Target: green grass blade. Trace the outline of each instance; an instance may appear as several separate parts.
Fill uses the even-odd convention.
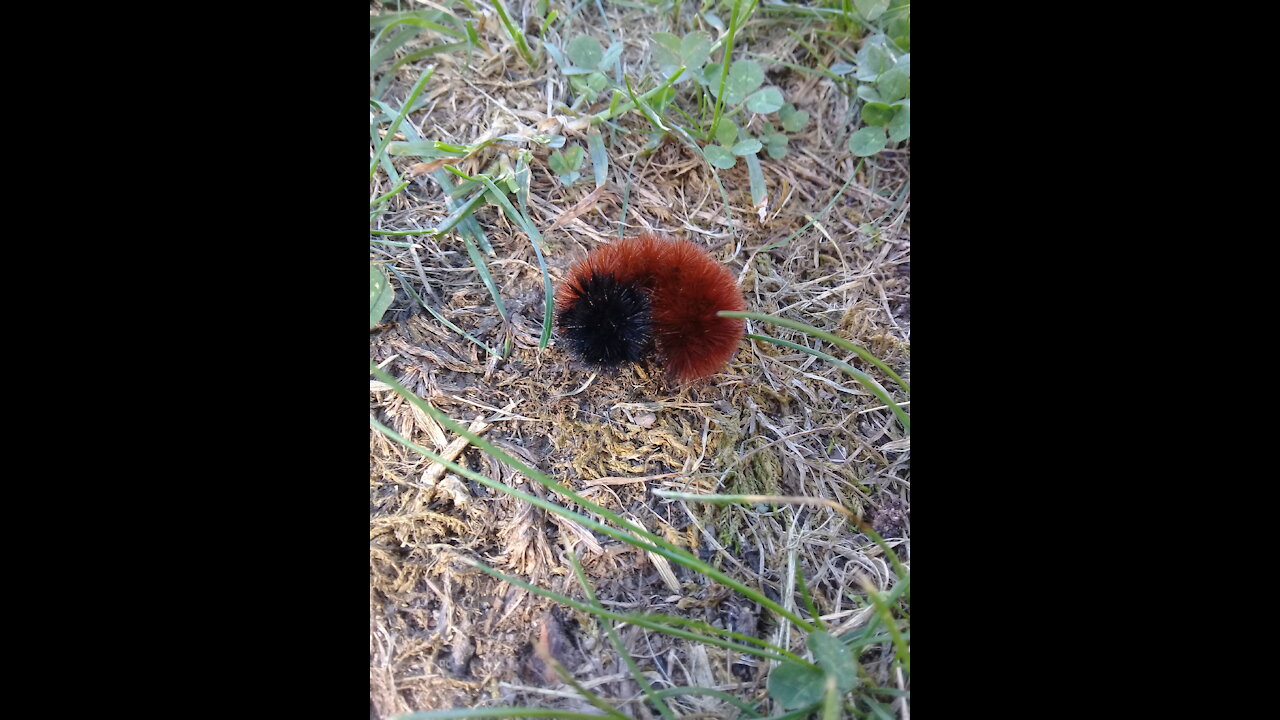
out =
[[[608,157],[601,134],[598,130],[593,129],[587,133],[587,140],[592,162],[595,184],[597,188],[603,186],[607,180],[608,166]]]
[[[634,165],[640,153],[633,153],[628,171],[626,177],[626,184],[624,188],[621,204],[620,215],[618,222],[618,235],[619,239],[623,238],[626,230],[626,218],[629,207],[629,198],[632,187],[632,180],[634,177]]]
[[[386,43],[370,54],[370,66],[369,70],[371,74],[375,72],[378,66],[396,51],[400,47],[415,37],[420,32],[418,29],[408,28],[398,33]]]
[[[405,188],[409,183],[409,181],[403,181],[397,185],[391,190],[385,194],[377,198],[370,202],[371,206],[385,202]]]
[[[505,356],[460,328],[442,315],[424,301],[416,292],[406,278],[393,267],[386,265],[385,267],[400,279],[403,287],[419,304],[425,310],[447,327],[491,354],[501,358]]]
[[[600,720],[601,715],[597,713],[572,712],[567,710],[545,708],[496,707],[492,708],[463,709],[417,712],[393,716],[391,720],[468,720],[476,718],[560,718],[564,720]]]
[[[378,144],[374,151],[374,156],[370,167],[369,176],[371,180],[376,171],[378,163],[387,145],[395,135],[413,103],[435,71],[435,65],[428,67],[414,86],[396,118],[388,128],[386,133]]]
[[[734,590],[791,622],[806,631],[812,631],[814,626],[760,592],[749,587],[656,534],[634,524],[608,509],[583,497],[571,489],[517,459],[471,431],[408,390],[387,372],[370,363],[371,374],[391,386],[393,390],[425,412],[445,427],[508,466],[550,490],[611,521],[624,530],[619,530],[574,513],[573,520],[649,552],[653,552],[710,578]],[[545,509],[562,515],[570,511],[532,496],[518,494]],[[497,490],[517,495],[515,490],[496,482]],[[465,476],[470,471],[455,465],[449,466]],[[636,537],[643,538],[646,542],[637,542]]]
[[[499,206],[510,219],[525,231],[529,237],[539,265],[544,285],[544,321],[539,348],[545,348],[549,341],[552,323],[554,297],[549,272],[541,248],[542,236],[530,219],[513,206],[502,191],[487,176],[476,176],[487,185],[489,199]]]
[[[460,232],[469,235],[487,255],[494,256],[495,254],[486,234],[473,216],[467,216],[460,225]],[[449,173],[444,170],[437,170],[429,174],[441,187],[446,195],[446,203],[451,209],[456,208],[457,200],[451,197],[454,190]]]
[[[606,121],[637,108],[636,100],[642,100],[646,102],[657,94],[664,91],[683,74],[686,68],[682,66],[675,71],[669,78],[657,87],[642,94],[637,97],[632,93],[633,102],[617,104],[611,103],[609,107],[590,117],[593,125]]]
[[[666,688],[656,692],[655,696],[665,698],[691,695],[715,697],[736,707],[751,719],[760,717],[754,706],[722,691],[710,688],[687,686]]]
[[[767,193],[761,165],[758,156],[754,153],[741,156],[748,169],[750,192],[754,208],[760,208],[767,197]]]
[[[796,720],[800,718],[805,718],[821,707],[821,703],[815,703],[806,707],[788,712],[784,714],[761,719],[762,720]]]
[[[713,111],[712,123],[708,132],[708,137],[714,137],[721,121],[725,92],[731,61],[731,55],[737,30],[741,23],[740,18],[740,10],[741,0],[734,0],[728,29],[724,43],[724,53],[721,63],[721,74],[716,95],[716,100]]]
[[[652,686],[622,642],[612,624],[604,619],[599,619],[600,624],[607,634],[615,650],[623,660],[637,685],[650,703],[657,707],[659,711],[666,720],[676,720],[675,715],[662,697],[656,696]],[[572,552],[569,557],[575,574],[591,606],[598,611],[604,611],[603,606],[599,603],[591,586],[583,570],[577,554]]]
[[[468,42],[458,42],[431,46],[409,54],[397,61],[385,71],[373,94],[373,98],[380,98],[387,87],[394,78],[397,70],[405,65],[430,55],[446,52],[450,52],[468,47]]]
[[[628,623],[666,634],[723,648],[740,653],[753,655],[767,660],[784,661],[784,656],[766,652],[752,646],[733,643],[719,638],[686,631],[675,627],[653,622],[637,616],[624,614],[602,609],[598,610],[589,603],[584,603],[501,572],[476,559],[469,559],[465,561],[482,572],[569,607],[601,617]]]
[[[442,235],[452,230],[465,219],[471,216],[474,210],[485,203],[485,192],[481,191],[471,198],[457,207],[451,214],[429,233],[437,236]]]
[[[537,67],[533,56],[526,42],[523,33],[513,22],[503,0],[494,0],[494,5],[506,30],[516,45],[520,54],[531,69]]]
[[[909,416],[903,411],[882,386],[867,374],[827,354],[793,342],[767,336],[748,334],[748,338],[760,340],[801,351],[828,361],[856,379],[895,413],[905,429],[909,432],[910,428]]]
[[[895,381],[905,390],[910,393],[909,385],[884,363],[864,348],[841,337],[806,324],[783,318],[760,313],[721,311],[720,315],[724,317],[733,317],[749,319],[772,324],[800,331],[811,336],[823,339],[842,348],[855,353],[865,361],[878,368]]]
[[[825,627],[820,618],[820,614],[815,605],[808,589],[806,581],[799,563],[795,563],[795,580],[796,586],[800,589],[804,603],[819,630],[825,631]]]
[[[482,281],[494,300],[499,313],[505,322],[508,318],[508,313],[504,303],[482,255],[474,242],[467,234],[459,233],[462,239],[467,252]]]
[[[373,16],[382,19],[392,18],[380,31],[379,36],[383,36],[391,29],[400,25],[409,25],[436,31],[449,36],[460,39],[465,39],[465,31],[449,27],[430,21],[419,15],[383,14],[385,15]],[[442,14],[438,17],[453,17],[446,14]],[[375,43],[379,37],[375,37]]]
[[[892,639],[895,650],[895,659],[901,664],[903,672],[909,674],[910,670],[910,652],[905,639],[890,608],[885,602],[880,592],[871,587],[867,587],[867,594],[868,598],[875,608],[880,620]]]

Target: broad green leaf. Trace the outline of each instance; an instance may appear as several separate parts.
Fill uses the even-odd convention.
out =
[[[695,31],[685,35],[680,44],[680,52],[682,63],[692,68],[700,66],[708,60],[712,45],[711,37],[705,31]]]
[[[661,65],[671,65],[678,66],[680,62],[681,38],[669,32],[656,32],[651,37],[655,44],[653,50],[655,60]]]
[[[575,144],[564,151],[564,159],[567,170],[577,170],[583,165],[584,151],[582,146]]]
[[[569,171],[566,160],[563,152],[556,150],[551,153],[548,159],[548,166],[554,173],[559,174],[565,173]]]
[[[394,291],[385,272],[377,265],[370,263],[370,329],[377,325],[394,298]]]
[[[883,45],[883,36],[876,36],[866,41],[857,55],[858,68],[856,76],[859,81],[870,82],[877,80],[880,74],[893,67],[894,59],[891,54]]]
[[[602,72],[595,72],[587,77],[587,86],[597,92],[604,90],[608,85],[608,79]]]
[[[855,0],[854,4],[860,13],[868,20],[874,20],[885,12],[889,5],[889,0]]]
[[[753,112],[760,113],[768,113],[775,112],[783,106],[784,100],[780,91],[775,87],[770,86],[753,93],[747,98],[746,103],[747,108]]]
[[[870,102],[865,104],[862,109],[862,119],[867,125],[878,126],[883,126],[889,123],[894,117],[896,112],[892,106],[882,102]]]
[[[736,162],[736,158],[730,151],[723,147],[718,145],[708,145],[703,152],[708,161],[714,166],[721,169],[728,169],[733,167]]]
[[[823,697],[825,673],[820,669],[793,662],[783,662],[773,669],[767,681],[768,693],[787,710],[805,707],[820,701]]]
[[[856,659],[852,650],[842,642],[823,631],[819,630],[808,634],[807,643],[815,660],[828,674],[835,677],[840,693],[846,693],[853,689],[857,681]]]
[[[767,151],[771,159],[779,160],[785,158],[788,152],[788,140],[786,136],[781,134],[770,135],[767,147]]]
[[[848,143],[849,150],[856,156],[863,157],[874,155],[884,148],[887,141],[884,129],[872,126],[860,129],[851,136]]]
[[[579,67],[563,54],[557,46],[547,41],[543,45],[561,69],[562,73],[568,76],[589,74],[595,68]]]
[[[764,74],[760,64],[752,60],[738,60],[730,66],[725,88],[725,102],[735,105],[741,103],[748,95],[760,87],[764,79]],[[711,87],[718,88],[718,76]]]
[[[733,145],[736,141],[739,132],[739,128],[733,121],[726,118],[721,120],[721,122],[717,129],[715,138],[719,144],[727,147]]]
[[[670,77],[681,65],[690,69],[676,81],[677,85],[695,76],[695,71],[707,62],[711,47],[711,40],[708,34],[702,31],[687,33],[682,40],[670,33],[657,33],[652,36],[657,44],[654,56],[663,75]]]
[[[603,50],[599,42],[595,38],[585,35],[578,35],[569,42],[566,48],[566,52],[570,60],[579,67],[594,70],[598,68],[603,57]]]
[[[887,23],[885,27],[886,34],[900,47],[905,51],[909,51],[910,47],[910,12],[895,12],[892,17]]]
[[[882,100],[878,90],[874,86],[868,85],[859,85],[856,91],[857,97],[868,102],[881,102]]]
[[[702,18],[710,25],[723,33],[726,29],[724,24],[717,14],[710,12],[702,12]]]
[[[779,116],[783,129],[789,132],[796,132],[804,128],[810,119],[808,111],[798,110],[791,104],[786,104],[779,112]]]
[[[882,74],[877,84],[883,102],[893,103],[909,95],[909,75],[901,69],[896,66]]]
[[[597,67],[603,70],[612,67],[620,57],[623,51],[624,47],[621,42],[615,42],[606,49],[602,58]]]
[[[714,97],[718,90],[723,63],[709,63],[701,69],[699,77],[700,81],[709,88]]]
[[[898,142],[910,138],[910,102],[905,102],[895,106],[898,112],[888,126],[890,141]]]
[[[580,178],[580,172],[574,171],[569,173],[559,176],[562,183],[566,186],[572,185],[574,183]]]
[[[745,139],[733,146],[730,150],[734,155],[742,156],[757,153],[762,149],[762,144],[759,140],[753,139]]]
[[[854,70],[854,66],[843,62],[837,63],[830,66],[829,71],[833,74],[840,76],[848,74]]]

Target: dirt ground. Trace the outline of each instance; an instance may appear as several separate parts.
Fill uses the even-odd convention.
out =
[[[836,635],[865,623],[869,612],[855,602],[860,575],[887,589],[896,577],[880,551],[831,509],[793,506],[718,507],[659,499],[650,490],[798,495],[826,498],[854,509],[910,564],[910,445],[894,415],[853,379],[819,358],[745,338],[732,362],[710,380],[681,386],[651,363],[601,373],[569,356],[556,341],[539,350],[544,297],[541,274],[530,240],[492,204],[475,212],[495,251],[485,259],[511,315],[504,323],[456,234],[399,236],[415,248],[371,244],[371,259],[393,266],[443,316],[491,347],[512,343],[509,358],[495,358],[417,307],[403,290],[370,340],[371,359],[421,397],[464,425],[483,419],[485,439],[595,501],[684,547],[787,606],[801,604],[792,579],[798,565],[827,627]],[[581,598],[567,554],[578,553],[604,607],[678,614],[803,650],[803,640],[731,591],[681,567],[657,565],[651,555],[450,473],[372,430],[370,434],[370,718],[418,710],[517,704],[591,710],[574,690],[549,676],[532,649],[540,641],[588,688],[620,704],[640,692],[593,618],[471,570],[457,559],[468,555],[552,591]],[[827,207],[858,164],[845,147],[851,128],[849,101],[828,78],[770,67],[769,80],[812,117],[782,162],[761,157],[770,200],[762,215],[753,209],[744,164],[719,173],[730,204],[726,207],[706,162],[673,138],[646,155],[646,119],[632,112],[608,140],[610,177],[603,194],[579,208],[594,186],[589,177],[567,188],[546,168],[547,150],[536,145],[528,213],[542,232],[553,283],[591,249],[616,237],[626,197],[625,235],[651,230],[699,242],[739,278],[749,310],[800,320],[862,345],[910,381],[910,244],[909,145],[868,158],[851,184],[819,220],[782,247],[761,249],[789,236]],[[407,118],[424,137],[463,144],[521,127],[558,128],[546,98],[568,99],[564,78],[554,72],[531,73],[490,26],[491,55],[440,54],[402,68],[383,98],[397,109],[428,60],[436,66],[425,109]],[[768,670],[746,657],[626,625],[619,632],[634,657],[660,686],[700,685],[761,699]],[[438,452],[455,440],[451,433],[378,382],[371,382],[370,413],[406,437]],[[433,227],[449,214],[439,185],[419,175],[375,222],[383,230]],[[748,330],[819,348],[875,376],[909,412],[906,394],[856,356],[787,328],[748,322]],[[456,461],[497,481],[546,497],[550,493],[477,449],[467,447]],[[788,33],[760,31],[751,49],[770,58],[791,58],[801,51]],[[734,718],[738,710],[714,697],[673,700],[684,714]],[[508,148],[495,145],[458,165],[466,173],[482,172]],[[648,15],[622,7],[608,10],[613,28],[640,27]],[[627,38],[624,58],[643,68],[646,31]],[[862,664],[887,687],[889,658],[870,655]],[[381,171],[371,184],[371,199],[392,189]],[[618,705],[633,717],[649,717],[642,701]],[[420,159],[395,157],[401,173]],[[431,42],[425,39],[408,44],[397,57]]]

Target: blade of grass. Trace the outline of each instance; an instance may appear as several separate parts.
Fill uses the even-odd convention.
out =
[[[397,61],[384,72],[383,76],[379,81],[372,96],[379,99],[387,87],[394,78],[397,70],[405,65],[427,56],[444,52],[450,52],[469,47],[469,42],[458,42],[431,46],[409,54]]]
[[[822,706],[820,702],[800,709],[794,710],[781,715],[767,717],[760,720],[796,720],[799,718],[805,718]]]
[[[406,278],[393,267],[386,265],[385,267],[401,280],[401,285],[419,304],[425,310],[447,327],[493,355],[501,358],[505,356],[460,328],[442,315],[424,301],[416,292]]]
[[[721,75],[718,87],[711,125],[707,137],[715,137],[722,115],[726,83],[731,63],[731,55],[737,30],[740,25],[740,12],[741,0],[734,0],[729,26],[724,45],[724,54],[721,63]]]
[[[470,235],[484,253],[494,257],[495,253],[486,235],[476,219],[472,216],[468,216],[460,226],[462,233]],[[457,200],[451,198],[454,187],[449,178],[451,174],[443,170],[436,170],[429,175],[439,184],[446,195],[446,203],[451,209],[456,207]]]
[[[910,673],[910,653],[897,622],[882,595],[875,587],[868,578],[863,577],[863,583],[869,600],[875,607],[881,621],[892,638],[895,649],[895,658],[901,665],[904,673]]]
[[[718,628],[704,621],[672,615],[656,613],[629,613],[624,615],[629,620],[655,622],[663,625],[690,628],[712,635],[719,635],[762,647],[794,660],[798,657],[783,649],[767,641],[723,628]]]
[[[476,559],[459,556],[460,559],[486,574],[567,606],[602,618],[606,618],[632,624],[666,634],[723,648],[744,654],[750,654],[764,659],[782,662],[786,659],[783,655],[765,652],[755,647],[731,642],[712,636],[687,631],[668,625],[651,621],[635,615],[629,615],[602,609],[598,610],[588,603],[583,603],[553,591],[545,589],[501,572]]]
[[[460,39],[465,39],[465,33],[461,30],[436,23],[417,15],[396,17],[383,27],[379,34],[374,39],[374,43],[393,28],[402,25],[410,25],[422,28],[434,30],[443,34]],[[384,19],[391,15],[382,15],[377,17]]]
[[[405,188],[409,183],[409,181],[403,181],[397,185],[387,193],[371,201],[370,205],[373,206],[385,202]]]
[[[532,53],[525,41],[523,33],[512,21],[503,0],[494,0],[494,6],[500,17],[502,23],[515,44],[520,54],[524,59],[529,68],[534,69],[536,65]]]
[[[529,237],[537,259],[542,276],[544,287],[544,320],[539,349],[548,346],[551,331],[553,307],[553,292],[548,269],[541,249],[542,237],[534,224],[526,215],[515,209],[502,191],[487,176],[476,176],[487,185],[489,199],[499,206],[510,219],[523,229]]]
[[[476,559],[458,555],[460,560],[484,573],[575,609],[675,636],[770,660],[781,661],[788,659],[806,664],[811,664],[788,652],[770,653],[749,645],[735,643],[713,636],[683,630],[677,627],[652,620],[650,616],[618,613],[606,610],[597,611],[589,604],[580,602],[501,572]],[[454,463],[404,438],[400,434],[384,425],[371,415],[369,425],[388,437],[455,472],[500,492],[504,492],[546,510],[627,542],[634,541],[621,533],[591,519],[545,500],[514,489]]]
[[[866,349],[845,339],[833,334],[803,323],[783,318],[760,313],[723,311],[717,314],[723,317],[733,317],[749,319],[777,325],[802,332],[809,335],[825,340],[842,348],[856,353],[865,361],[875,366],[895,381],[905,390],[910,393],[909,385],[904,381],[891,369]]]
[[[748,717],[753,718],[760,718],[759,714],[752,705],[722,691],[710,688],[687,686],[666,688],[655,692],[655,696],[665,698],[691,695],[715,697],[736,707]]]
[[[634,165],[640,153],[633,153],[627,175],[621,204],[620,217],[618,221],[618,238],[621,239],[625,236],[626,226],[625,221],[629,206],[629,198],[632,186],[632,180],[634,177]]]
[[[451,710],[415,712],[393,716],[391,720],[465,720],[475,718],[561,718],[565,720],[599,720],[601,716],[597,713],[574,712],[566,710],[546,708],[496,707],[492,708],[459,709]]]
[[[682,65],[665,81],[656,87],[638,96],[632,94],[633,102],[614,104],[590,117],[590,124],[596,124],[613,118],[637,108],[637,100],[647,101],[659,93],[664,91],[685,72],[686,68]]]
[[[610,717],[619,720],[633,720],[612,706],[595,693],[585,687],[554,657],[539,646],[535,646],[537,650],[536,654],[545,664],[552,668],[565,684],[570,686],[589,704],[603,712],[605,717]]]
[[[484,259],[473,240],[466,234],[460,233],[466,250],[483,283],[490,293],[495,302],[498,311],[504,322],[509,319],[508,312]]]
[[[607,180],[608,164],[608,157],[601,134],[597,129],[587,132],[587,141],[593,168],[595,183],[597,188],[603,186]]]
[[[571,489],[508,454],[485,439],[475,434],[407,389],[387,372],[370,363],[371,374],[391,386],[393,390],[447,428],[503,463],[550,490],[611,521],[624,530],[618,530],[593,520],[585,524],[618,539],[650,552],[656,553],[722,584],[740,593],[806,631],[813,631],[812,625],[759,591],[747,586],[656,534],[629,522],[618,514],[583,497]],[[550,503],[549,511],[561,514],[572,512]],[[657,547],[634,542],[630,534],[643,538]],[[499,491],[514,493],[513,489],[497,483]],[[573,517],[581,523],[585,518]]]
[[[821,505],[829,507],[839,512],[856,524],[859,519],[851,510],[829,499],[803,496],[788,496],[745,494],[734,495],[722,494],[699,494],[655,489],[650,490],[653,495],[666,499],[701,502],[717,505],[736,504],[751,505],[763,503],[785,505]]]
[[[742,156],[748,170],[750,191],[753,205],[758,211],[767,197],[767,191],[759,159],[756,154],[752,153]]]
[[[768,336],[748,334],[749,338],[768,342],[801,351],[828,361],[856,379],[874,395],[893,411],[908,432],[910,428],[909,417],[878,382],[865,373],[827,354],[796,343]]]
[[[420,30],[413,28],[408,28],[399,32],[386,43],[370,54],[370,73],[373,74],[381,63],[393,54],[401,46],[418,35]],[[375,41],[384,35],[386,31],[385,28]]]
[[[371,163],[369,174],[371,180],[376,171],[378,163],[387,145],[395,135],[413,103],[435,71],[434,65],[427,68],[412,89],[396,118],[389,127],[374,151],[374,157]]]
[[[611,622],[600,619],[600,624],[607,634],[618,655],[622,658],[637,685],[649,702],[657,708],[666,720],[676,720],[674,714],[663,698],[656,696],[652,686],[622,642]],[[569,557],[575,574],[590,604],[598,611],[605,610],[600,604],[583,570],[577,553],[572,553]]]
[[[825,631],[825,627],[821,620],[820,615],[813,601],[807,586],[800,564],[796,562],[795,567],[795,580],[796,586],[800,589],[804,603],[819,630]]]

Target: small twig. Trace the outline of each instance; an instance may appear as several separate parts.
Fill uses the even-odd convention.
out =
[[[441,451],[440,456],[452,463],[470,443],[466,437],[457,437]],[[434,486],[445,474],[447,468],[441,464],[433,462],[430,467],[423,475],[423,483],[429,486]],[[478,435],[492,426],[483,415],[478,417],[470,424],[469,431]]]

